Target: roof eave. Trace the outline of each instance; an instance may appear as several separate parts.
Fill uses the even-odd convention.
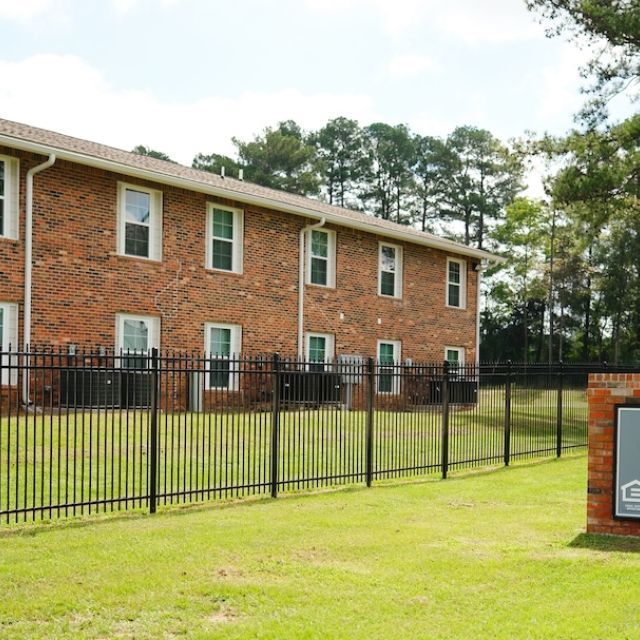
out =
[[[319,219],[323,217],[330,223],[371,233],[376,235],[442,250],[451,253],[466,256],[498,264],[506,259],[488,252],[438,238],[422,238],[401,230],[385,229],[369,223],[326,212],[321,212],[308,208],[284,203],[274,198],[246,194],[232,189],[225,189],[186,178],[182,178],[157,171],[135,167],[115,161],[63,149],[55,146],[32,142],[4,134],[0,134],[0,145],[10,147],[29,152],[47,155],[53,152],[59,159],[152,181],[189,190],[265,207],[309,218]]]

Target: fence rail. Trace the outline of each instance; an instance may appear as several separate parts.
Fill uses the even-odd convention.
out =
[[[277,496],[280,492],[351,483],[371,484],[377,480],[426,474],[448,475],[449,471],[476,466],[504,464],[527,457],[552,456],[587,445],[586,380],[589,371],[615,370],[605,365],[522,365],[510,364],[454,365],[446,363],[399,363],[354,357],[328,362],[308,362],[276,355],[243,357],[149,352],[84,352],[73,354],[50,350],[0,353],[0,521],[6,523],[143,507],[153,512],[161,505],[261,494]]]

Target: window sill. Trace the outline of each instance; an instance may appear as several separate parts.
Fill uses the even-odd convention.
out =
[[[8,236],[4,235],[0,235],[0,242],[6,242],[14,244],[19,244],[20,241],[19,238],[15,238]]]
[[[132,261],[159,265],[162,264],[162,260],[147,258],[140,256],[134,256],[115,252],[111,252],[109,255],[114,257],[128,261]]]
[[[214,274],[222,274],[226,275],[239,277],[244,275],[242,271],[235,271],[220,269],[209,267],[205,267],[206,272]]]
[[[466,311],[468,307],[464,306],[454,306],[447,303],[445,306],[446,308],[456,310],[462,311]]]
[[[336,290],[336,286],[334,285],[323,285],[315,283],[307,282],[306,281],[305,286],[316,288],[323,290]]]
[[[387,300],[392,301],[401,301],[403,300],[402,296],[392,296],[379,293],[377,295],[378,298]]]

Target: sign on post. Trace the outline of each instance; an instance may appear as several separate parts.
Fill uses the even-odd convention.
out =
[[[614,505],[614,517],[640,519],[640,406],[616,406],[615,448]]]

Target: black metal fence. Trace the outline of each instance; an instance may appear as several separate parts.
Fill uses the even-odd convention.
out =
[[[72,354],[42,350],[30,353],[0,352],[0,521],[6,523],[135,508],[155,509],[160,505],[280,492],[351,483],[371,484],[376,480],[427,474],[447,475],[451,469],[509,463],[513,460],[538,456],[559,456],[565,451],[587,446],[586,380],[588,371],[603,370],[603,365],[468,365],[393,363],[348,356],[330,363],[308,362],[277,356],[232,357],[185,354],[86,352]]]

